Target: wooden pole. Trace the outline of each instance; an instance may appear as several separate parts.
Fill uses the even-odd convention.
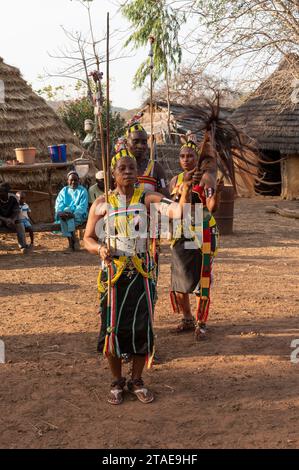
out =
[[[154,80],[153,76],[154,68],[154,58],[153,45],[156,39],[152,36],[149,37],[150,46],[150,50],[149,54],[150,60],[150,135],[150,159],[154,161],[154,130],[153,111],[153,92]]]
[[[107,94],[106,99],[107,101],[106,106],[107,114],[106,121],[107,125],[106,130],[106,145],[104,134],[103,121],[102,117],[104,100],[101,80],[103,79],[103,74],[98,70],[92,74],[94,80],[97,88],[96,100],[96,104],[98,123],[100,133],[101,151],[101,159],[104,176],[104,192],[107,211],[106,237],[108,250],[110,250],[109,211],[109,191],[110,181],[109,177],[110,173],[108,167],[109,167],[110,153],[110,145],[109,141],[110,135],[110,130],[109,113],[110,109],[109,96],[109,27],[109,12],[107,15]],[[107,303],[107,309],[110,310],[111,304],[111,269],[109,264],[108,269],[108,280]]]
[[[201,165],[204,158],[204,153],[206,145],[209,139],[209,135],[207,129],[205,132],[203,141],[201,145],[198,158],[197,169],[200,170]]]
[[[100,134],[101,150],[101,161],[104,174],[105,198],[106,203],[108,203],[109,186],[109,182],[107,178],[107,168],[106,153],[106,149],[104,133],[102,114],[103,110],[103,94],[101,82],[101,76],[97,82],[97,103],[98,113],[97,115]]]
[[[106,228],[107,246],[109,250],[111,246],[110,241],[109,214],[109,199],[110,177],[110,24],[109,11],[107,14],[107,45],[106,52],[107,50],[106,63],[106,127],[106,167],[104,170],[106,177],[105,194],[105,198],[107,206],[107,221]],[[111,267],[109,264],[108,269],[108,282],[107,305],[107,309],[111,309]]]
[[[107,181],[109,185],[110,179],[110,16],[108,11],[107,16],[107,48],[106,55],[106,110],[107,118],[106,116],[107,121],[106,136],[106,150],[107,172]]]

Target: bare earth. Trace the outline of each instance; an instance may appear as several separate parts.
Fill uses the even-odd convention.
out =
[[[276,202],[280,207],[297,208],[298,202],[286,202],[273,198],[237,199],[235,210],[235,234],[221,239],[221,248],[215,267],[215,280],[209,326],[209,339],[195,344],[193,334],[175,335],[170,333],[179,319],[172,314],[168,297],[169,277],[169,249],[165,244],[159,284],[159,299],[156,311],[157,349],[162,362],[145,373],[146,382],[156,394],[156,402],[145,406],[128,395],[121,406],[113,407],[105,402],[110,378],[106,361],[96,354],[98,325],[96,279],[98,267],[96,258],[83,251],[71,255],[63,254],[66,242],[51,234],[36,236],[37,250],[29,256],[18,255],[14,238],[1,236],[0,241],[0,294],[2,303],[0,337],[6,345],[6,364],[0,366],[0,448],[285,448],[299,447],[298,421],[299,417],[299,366],[290,362],[291,340],[299,338],[299,243],[299,221],[265,213],[265,207]]]

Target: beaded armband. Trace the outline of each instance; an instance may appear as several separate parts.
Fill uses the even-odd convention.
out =
[[[207,188],[203,191],[205,191],[205,195],[207,199],[208,198],[212,197],[215,192],[214,188],[210,187],[208,188]]]

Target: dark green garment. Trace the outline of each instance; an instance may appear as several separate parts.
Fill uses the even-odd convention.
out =
[[[116,333],[119,346],[120,354],[130,354],[151,355],[153,351],[154,341],[153,327],[146,292],[146,282],[148,284],[151,301],[154,309],[155,289],[155,282],[150,279],[147,281],[140,273],[135,270],[127,271],[125,270],[115,285],[116,313],[116,324],[117,326]],[[98,343],[98,351],[102,352],[104,347],[105,339],[107,332],[107,294],[101,295],[100,309],[101,319],[101,328]]]

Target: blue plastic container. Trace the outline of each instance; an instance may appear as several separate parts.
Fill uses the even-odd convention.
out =
[[[52,163],[63,163],[67,161],[67,145],[65,144],[59,144],[61,145],[56,145],[48,146],[48,149],[49,153]]]

